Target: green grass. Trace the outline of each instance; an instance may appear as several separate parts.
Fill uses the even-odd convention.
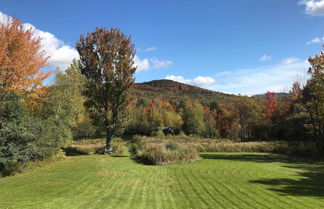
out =
[[[192,208],[267,208],[271,209],[278,208],[324,208],[324,163],[305,162],[292,158],[269,154],[235,153],[202,153],[202,160],[191,164],[175,165],[149,166],[136,163],[128,157],[112,157],[100,155],[74,156],[28,172],[0,179],[0,208],[48,208],[71,209],[78,208],[82,209],[99,208],[183,208],[187,209]]]

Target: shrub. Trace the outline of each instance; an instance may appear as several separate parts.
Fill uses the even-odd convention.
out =
[[[137,155],[139,150],[143,150],[146,145],[147,142],[145,138],[141,136],[137,135],[134,135],[132,138],[130,146],[129,144],[129,149],[132,156],[136,156]]]
[[[160,138],[165,138],[165,135],[161,129],[158,130],[152,133],[154,134],[151,134],[155,137]]]
[[[25,108],[20,104],[18,96],[13,93],[4,91],[5,90],[0,89],[0,172],[4,173],[4,175],[10,175],[10,173],[15,173],[15,169],[19,170],[18,168],[20,164],[23,164],[29,161],[42,160],[55,154],[60,151],[60,141],[56,138],[59,134],[50,135],[51,131],[48,131],[49,127],[49,121],[30,116]],[[53,127],[57,127],[56,130],[60,128],[59,126],[50,126]]]
[[[179,149],[180,148],[178,143],[177,143],[174,141],[169,141],[165,146],[167,150],[174,151]]]
[[[122,139],[118,138],[114,138],[112,141],[112,144],[113,156],[119,156],[125,154],[125,153],[127,149]]]
[[[134,158],[141,162],[145,164],[150,164],[154,165],[159,164],[164,164],[179,163],[190,162],[195,161],[199,159],[199,154],[196,149],[186,146],[181,145],[173,141],[171,141],[167,143],[152,143],[148,144],[141,149],[137,150],[136,154],[135,154]]]
[[[148,140],[144,139],[146,138],[138,135],[134,135],[132,138],[131,142],[134,144],[135,144],[141,149],[146,145],[147,141]]]
[[[2,161],[0,164],[1,164],[0,169],[0,177],[10,176],[11,175],[15,175],[16,173],[20,173],[23,169],[24,162],[20,162],[11,160],[9,161]],[[2,170],[1,168],[2,166]]]

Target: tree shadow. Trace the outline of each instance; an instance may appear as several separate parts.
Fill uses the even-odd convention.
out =
[[[200,156],[205,159],[220,159],[227,160],[246,161],[250,161],[264,163],[280,162],[285,163],[306,163],[313,162],[313,160],[302,158],[293,157],[280,154],[259,153],[244,153],[240,154],[234,153],[201,153]]]
[[[112,154],[109,156],[116,158],[123,158],[127,157],[127,158],[131,156],[124,154]]]
[[[288,168],[295,169],[299,170],[290,178],[270,178],[258,179],[249,181],[249,183],[256,184],[260,184],[269,186],[269,190],[279,193],[281,195],[300,196],[304,196],[320,198],[324,198],[324,162],[317,162],[313,160],[293,157],[283,155],[269,154],[234,154],[208,153],[206,154],[204,153],[200,156],[205,159],[220,159],[242,161],[250,161],[262,163],[268,163],[279,162],[283,163],[282,167]]]
[[[277,192],[282,195],[301,196],[311,196],[320,198],[324,198],[324,165],[315,166],[305,165],[297,165],[295,166],[283,166],[285,167],[297,169],[301,169],[304,171],[296,173],[299,177],[298,179],[282,178],[263,179],[253,180],[249,183],[261,184],[265,185],[272,186],[269,190]]]
[[[76,156],[85,155],[89,155],[89,153],[82,151],[78,150],[77,148],[71,147],[65,147],[67,148],[63,148],[63,152],[64,151],[66,156]]]

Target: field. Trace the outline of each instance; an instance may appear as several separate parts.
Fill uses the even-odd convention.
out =
[[[221,208],[267,208],[271,209],[278,208],[324,208],[324,164],[318,163],[302,162],[294,158],[271,154],[241,153],[201,153],[202,159],[195,163],[179,165],[149,166],[136,163],[127,156],[123,157],[112,157],[101,155],[92,155],[68,157],[66,160],[53,163],[12,177],[0,178],[0,208],[66,208],[70,209],[77,208]]]

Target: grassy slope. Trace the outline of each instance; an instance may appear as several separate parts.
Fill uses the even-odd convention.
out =
[[[272,155],[262,155],[242,153],[230,154],[216,153],[203,154],[204,159],[196,163],[184,165],[154,166],[147,166],[135,163],[127,157],[111,157],[98,155],[69,157],[67,160],[59,162],[19,175],[0,179],[0,208],[66,208],[70,209],[77,208],[200,208],[291,208],[324,208],[324,171],[323,164],[300,163],[289,159]]]

